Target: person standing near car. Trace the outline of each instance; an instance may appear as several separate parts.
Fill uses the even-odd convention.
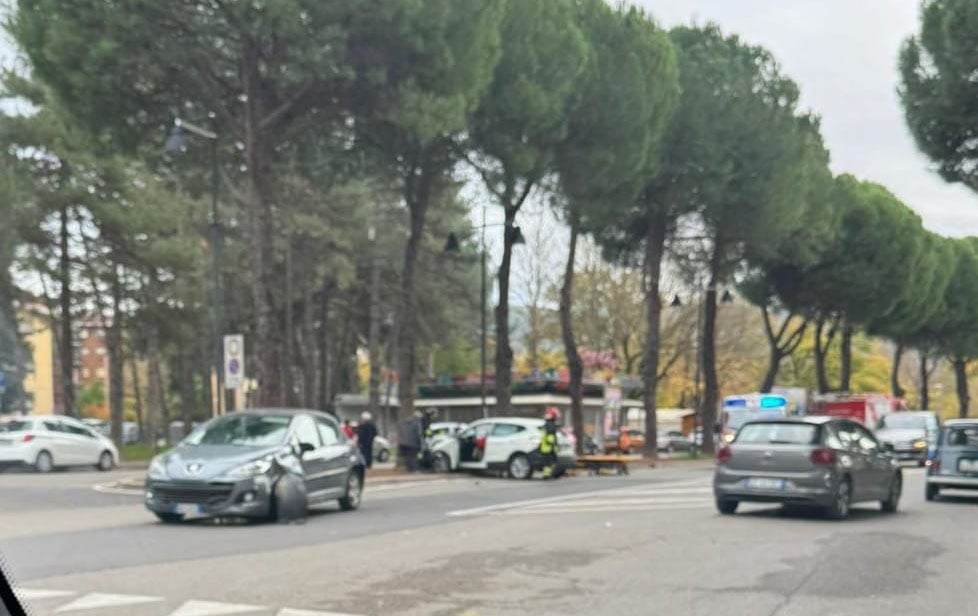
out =
[[[541,437],[539,449],[543,463],[542,475],[544,479],[558,478],[561,473],[558,467],[557,448],[558,450],[557,429],[558,431],[557,421],[559,418],[559,412],[555,407],[550,407],[545,414],[545,421],[544,425],[541,429]]]
[[[357,443],[365,462],[365,468],[372,468],[373,452],[373,444],[378,434],[378,430],[372,419],[372,415],[366,411],[361,414],[361,418],[357,432]]]
[[[398,451],[401,462],[409,473],[418,471],[418,458],[421,448],[423,439],[422,435],[421,418],[422,412],[415,410],[411,417],[406,418],[399,424],[398,431]]]
[[[350,420],[346,419],[342,423],[341,429],[343,433],[347,438],[352,440],[355,436],[355,432]]]

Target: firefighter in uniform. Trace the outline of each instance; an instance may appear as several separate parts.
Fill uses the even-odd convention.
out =
[[[541,436],[539,449],[543,463],[543,469],[542,473],[544,479],[558,478],[562,473],[558,467],[558,461],[557,452],[558,448],[557,431],[557,422],[560,416],[559,410],[551,406],[545,413],[545,421],[544,425],[541,429]]]

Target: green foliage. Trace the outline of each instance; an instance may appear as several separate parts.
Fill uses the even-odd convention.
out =
[[[970,0],[927,0],[921,4],[921,28],[919,34],[908,39],[901,50],[899,63],[901,78],[900,94],[908,124],[920,149],[937,164],[942,177],[951,182],[961,182],[973,190],[978,190],[978,144],[973,133],[978,120],[978,108],[974,103],[978,87],[974,78],[978,64],[978,5]]]

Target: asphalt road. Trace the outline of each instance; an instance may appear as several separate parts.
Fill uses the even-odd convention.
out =
[[[0,553],[20,592],[37,614],[106,614],[110,616],[206,616],[222,614],[272,614],[280,616],[352,615],[629,614],[779,615],[978,614],[972,589],[978,574],[977,494],[924,503],[921,470],[905,468],[905,491],[899,514],[886,515],[874,503],[856,507],[850,520],[839,522],[783,512],[772,506],[748,506],[734,517],[720,516],[713,510],[709,468],[702,465],[638,471],[627,477],[575,477],[553,482],[439,476],[413,483],[373,486],[359,511],[322,510],[300,525],[247,525],[200,522],[165,527],[142,509],[139,495],[98,491],[93,487],[133,473],[0,474]]]

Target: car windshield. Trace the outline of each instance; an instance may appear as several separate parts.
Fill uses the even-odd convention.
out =
[[[182,443],[186,445],[225,445],[248,446],[270,446],[284,443],[288,430],[291,417],[282,415],[243,414],[221,417],[199,428],[186,438]]]
[[[903,415],[896,413],[884,416],[878,423],[878,429],[929,429],[931,424],[926,416],[920,415]]]
[[[749,421],[777,416],[777,413],[752,410],[736,410],[732,411],[726,411],[726,427],[732,431],[736,431],[742,426]]]
[[[25,420],[10,420],[8,421],[0,422],[0,432],[17,432],[31,429],[32,425],[32,422]]]
[[[797,424],[781,422],[771,422],[769,423],[750,423],[743,426],[739,431],[734,442],[744,444],[811,444],[815,442],[818,432],[818,427],[810,424]]]

